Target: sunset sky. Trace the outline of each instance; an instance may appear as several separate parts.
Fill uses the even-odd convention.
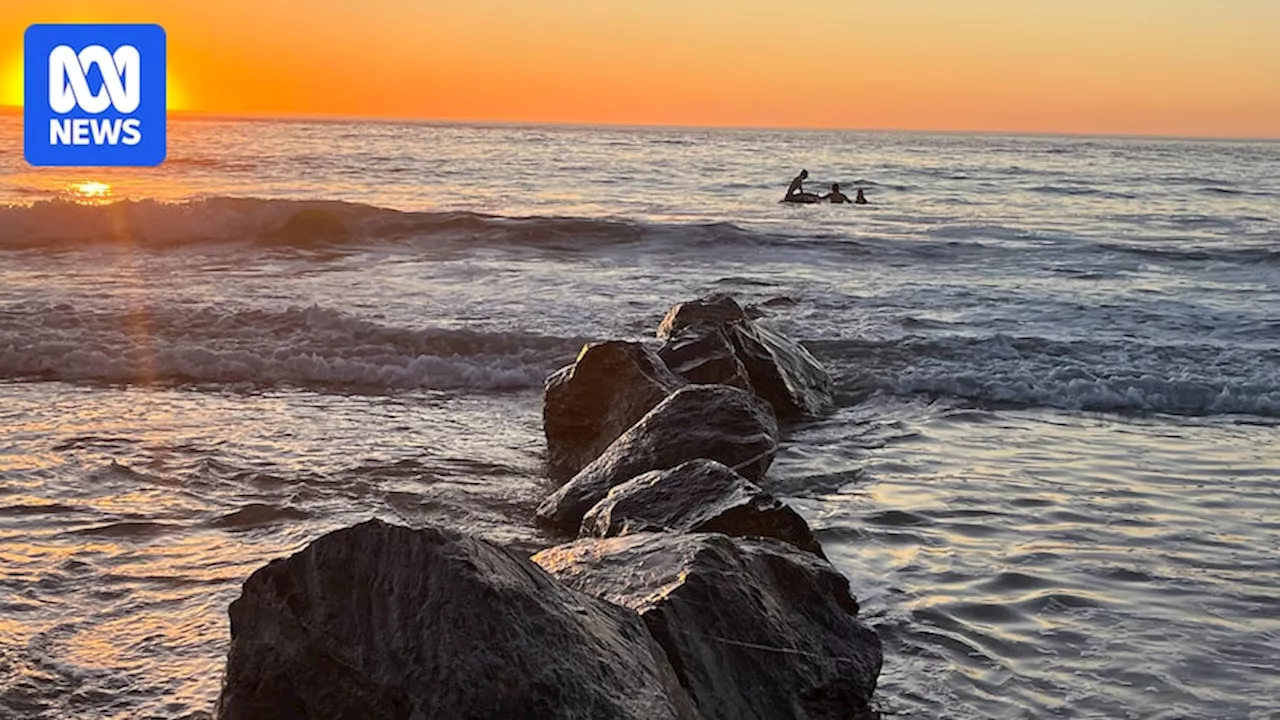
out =
[[[1280,137],[1280,0],[833,0],[801,3],[772,0],[488,0],[476,4],[435,0],[221,0],[211,3],[167,0],[59,1],[6,0],[0,8],[0,104],[19,104],[22,32],[33,22],[159,22],[168,30],[173,105],[183,109],[221,114],[325,115],[457,120],[740,126],[916,129],[1264,137]]]

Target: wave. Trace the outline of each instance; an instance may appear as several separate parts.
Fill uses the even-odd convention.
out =
[[[850,187],[878,188],[900,192],[907,192],[919,189],[914,185],[897,184],[880,181],[875,181],[863,178],[860,178],[846,185]]]
[[[1097,197],[1107,199],[1119,199],[1128,200],[1139,199],[1138,195],[1114,191],[1108,191],[1086,186],[1042,185],[1031,188],[1030,192],[1060,196]]]
[[[304,510],[292,507],[267,503],[250,503],[238,509],[215,518],[209,524],[215,527],[228,528],[247,528],[289,521],[308,519],[312,514]]]
[[[1117,252],[1167,261],[1206,262],[1216,262],[1240,264],[1267,264],[1280,263],[1280,249],[1272,249],[1265,247],[1240,247],[1225,249],[1213,249],[1201,247],[1192,247],[1182,248],[1154,245],[1145,246],[1119,243],[1097,243],[1095,249],[1105,252]]]
[[[969,223],[947,223],[928,227],[920,234],[933,240],[946,241],[946,245],[914,242],[902,246],[907,252],[924,257],[938,256],[968,258],[976,250],[989,250],[995,253],[1004,253],[1008,244],[1023,246],[1027,244],[1060,246],[1069,249],[1075,258],[1082,252],[1108,254],[1119,253],[1171,262],[1220,263],[1247,265],[1280,263],[1280,251],[1274,244],[1262,245],[1270,239],[1255,237],[1229,245],[1225,243],[1217,246],[1187,245],[1180,247],[1158,241],[1144,242],[1107,242],[1072,236],[1056,232],[1039,231],[1005,225]],[[1211,221],[1234,227],[1233,221],[1215,219]],[[842,247],[851,247],[853,243],[844,240]]]
[[[176,524],[151,521],[119,521],[67,531],[73,535],[85,535],[114,538],[129,538],[148,537],[181,530],[182,526]]]
[[[1280,356],[1243,348],[1208,346],[1163,346],[1138,343],[1116,344],[1088,341],[1059,341],[998,335],[991,337],[906,338],[892,341],[825,341],[808,344],[812,351],[839,371],[841,392],[862,398],[873,392],[959,399],[983,405],[1037,407],[1106,412],[1129,412],[1195,416],[1240,414],[1280,418]]]
[[[411,212],[343,201],[219,197],[175,202],[130,199],[96,206],[64,200],[42,200],[29,205],[0,206],[0,249],[65,249],[97,244],[124,244],[158,249],[212,243],[246,243],[286,247],[319,247],[376,242],[422,243],[428,246],[461,243],[468,245],[521,245],[547,249],[574,250],[654,239],[677,239],[684,244],[772,241],[770,236],[744,230],[726,222],[689,225],[661,225],[614,219],[551,217],[505,217],[466,212]]]
[[[531,334],[389,327],[322,306],[292,307],[280,311],[183,307],[158,307],[127,312],[87,311],[64,304],[27,303],[0,311],[0,378],[136,384],[243,384],[251,387],[292,386],[383,391],[413,389],[448,390],[466,389],[499,391],[540,387],[548,373],[571,360],[585,339],[548,337]]]
[[[166,158],[164,165],[168,166],[239,172],[252,172],[261,166],[259,162],[249,159],[233,159],[224,157],[191,155]]]
[[[1264,191],[1254,191],[1232,188],[1213,186],[1208,186],[1200,188],[1202,192],[1233,196],[1262,197],[1274,197],[1275,193]]]
[[[582,253],[633,246],[645,249],[716,250],[723,248],[836,248],[843,253],[906,253],[927,258],[970,257],[972,248],[985,246],[971,241],[996,241],[993,252],[1003,252],[999,244],[1081,243],[1080,239],[1021,227],[948,221],[919,229],[930,240],[971,242],[969,246],[948,248],[934,243],[855,240],[846,233],[763,231],[744,228],[729,222],[662,223],[606,218],[540,217],[508,217],[466,212],[410,212],[351,202],[225,197],[173,202],[129,200],[102,205],[86,205],[64,200],[46,200],[27,205],[0,206],[0,250],[51,251],[128,246],[156,251],[225,244],[306,251],[331,251],[398,246],[431,259],[435,250],[448,258],[476,247],[525,248],[537,253]],[[1099,243],[1091,248],[1105,252],[1117,251],[1177,260],[1270,263],[1280,261],[1280,251],[1263,247],[1220,249],[1174,249],[1117,243]],[[1176,217],[1179,226],[1214,224],[1234,229],[1237,222],[1204,216]],[[911,220],[918,224],[926,221],[917,215]]]

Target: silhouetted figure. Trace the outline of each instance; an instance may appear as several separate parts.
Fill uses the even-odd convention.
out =
[[[857,191],[856,196],[854,202],[856,204],[869,204],[864,195],[863,189],[859,188]]]
[[[792,180],[784,198],[787,201],[793,201],[798,196],[802,196],[805,194],[803,190],[803,181],[808,178],[808,173],[806,169],[802,169],[796,178]]]
[[[822,198],[828,200],[832,203],[837,204],[849,203],[850,202],[849,198],[840,191],[840,187],[838,183],[833,183],[831,186],[831,192]]]

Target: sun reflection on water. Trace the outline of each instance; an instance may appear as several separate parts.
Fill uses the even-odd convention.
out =
[[[69,200],[86,204],[104,204],[112,200],[112,186],[104,182],[89,180],[70,183],[65,187],[65,194]]]

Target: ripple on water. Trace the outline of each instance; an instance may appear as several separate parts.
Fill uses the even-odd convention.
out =
[[[530,524],[534,509],[546,492],[539,479],[540,457],[524,448],[537,447],[539,398],[465,399],[436,406],[426,402],[405,411],[402,400],[290,393],[264,398],[157,390],[99,389],[90,394],[48,384],[11,387],[19,410],[38,419],[64,400],[59,390],[73,397],[80,414],[61,416],[63,422],[109,423],[138,428],[138,442],[119,442],[127,430],[115,428],[93,434],[66,427],[67,442],[38,435],[26,446],[43,453],[47,444],[61,445],[47,466],[0,475],[10,486],[0,517],[0,716],[39,720],[72,717],[118,718],[181,717],[210,710],[218,691],[227,644],[227,609],[252,571],[273,559],[291,554],[324,533],[373,517],[407,524],[437,523],[476,533],[527,552],[550,543]],[[219,443],[207,442],[211,426],[236,429]]]
[[[244,528],[284,521],[304,520],[310,517],[310,513],[296,508],[265,503],[251,503],[229,513],[220,516],[209,522],[212,527],[233,528]]]
[[[1250,472],[1238,459],[1251,456],[1272,430],[1230,423],[1179,432],[1176,420],[1127,420],[1030,411],[1004,414],[997,424],[984,412],[967,424],[954,413],[938,421],[918,420],[924,440],[875,450],[858,490],[831,497],[822,537],[834,562],[848,573],[865,610],[886,641],[886,669],[881,681],[882,707],[887,713],[945,718],[1075,716],[1092,717],[1266,717],[1280,688],[1280,658],[1271,646],[1280,634],[1280,599],[1273,518],[1280,515],[1276,476]]]

